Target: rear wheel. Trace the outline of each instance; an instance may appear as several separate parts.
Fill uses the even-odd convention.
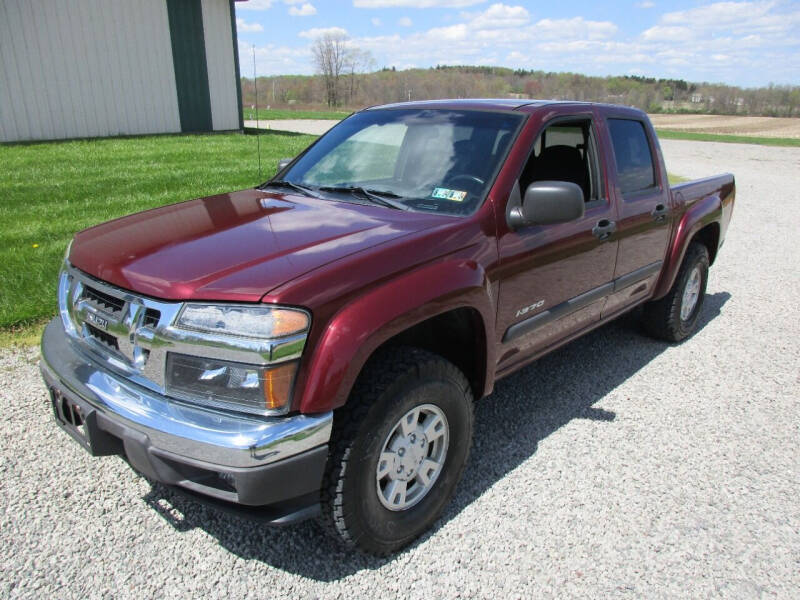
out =
[[[329,458],[322,491],[322,523],[346,544],[373,554],[384,555],[402,548],[428,529],[438,517],[452,495],[464,469],[471,444],[473,421],[471,389],[463,373],[445,359],[426,351],[408,347],[391,349],[370,362],[360,377],[346,406],[336,411]]]
[[[704,301],[709,269],[709,257],[707,248],[702,244],[695,242],[690,244],[673,286],[663,298],[645,305],[643,325],[650,335],[671,342],[680,342],[694,333]]]

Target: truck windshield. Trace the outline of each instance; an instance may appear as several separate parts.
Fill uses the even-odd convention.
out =
[[[434,211],[450,214],[469,214],[481,206],[524,117],[518,113],[434,109],[380,109],[360,112],[348,118],[325,135],[282,176],[282,181],[331,195],[346,194],[350,199],[421,211]]]

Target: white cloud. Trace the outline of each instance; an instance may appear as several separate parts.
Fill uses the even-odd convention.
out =
[[[452,8],[457,8],[470,6],[486,2],[486,0],[353,0],[353,6],[360,8],[383,8],[400,7],[423,8],[441,7]]]
[[[618,32],[618,28],[615,24],[608,21],[588,21],[579,16],[569,19],[542,19],[532,26],[531,32],[537,39],[573,39],[598,40],[611,38]]]
[[[644,0],[646,1],[639,2],[635,5],[639,8],[643,9],[647,9],[655,7],[655,3],[650,0]]]
[[[564,19],[544,19],[532,24],[528,13],[524,8],[497,4],[482,12],[460,15],[464,22],[434,28],[409,34],[358,38],[352,41],[355,46],[368,50],[376,57],[378,64],[399,66],[403,64],[506,64],[505,60],[512,60],[512,67],[551,69],[544,59],[536,56],[535,45],[551,41],[557,43],[611,39],[617,32],[617,26],[609,22],[588,21],[582,18]],[[520,53],[523,48],[526,53],[526,58]]]
[[[752,45],[755,35],[764,46],[797,45],[800,40],[796,33],[800,27],[800,8],[796,4],[788,11],[778,12],[777,8],[783,5],[770,1],[759,0],[738,2],[718,2],[686,10],[669,12],[662,15],[658,24],[644,31],[641,35],[644,40],[669,43],[670,39],[706,43],[723,40],[732,37],[748,38]]]
[[[686,23],[691,21],[702,27],[732,23],[740,23],[744,20],[764,17],[775,6],[775,2],[754,1],[756,2],[719,2],[691,9],[666,13],[660,18],[663,23]]]
[[[694,34],[691,28],[683,26],[671,26],[657,25],[644,31],[641,35],[643,39],[650,41],[663,41],[667,42],[674,41],[687,41],[692,38]]]
[[[317,12],[316,8],[311,4],[306,2],[307,3],[303,3],[298,9],[296,6],[291,6],[289,9],[289,14],[293,16],[308,16],[315,15]]]
[[[452,41],[465,40],[469,31],[466,24],[458,24],[456,25],[434,28],[421,35],[425,37],[423,38],[445,41]]]
[[[291,74],[311,74],[313,70],[310,51],[308,47],[296,48],[285,46],[267,45],[253,49],[249,44],[240,41],[238,49],[240,60],[242,66],[241,73],[244,77],[252,77],[253,52],[255,51],[256,65],[256,71],[259,76]]]
[[[399,26],[406,27],[411,27],[413,24],[412,20],[408,17],[407,16],[400,18],[397,22]]]
[[[478,29],[510,28],[515,27],[519,27],[528,23],[530,15],[527,9],[522,6],[510,6],[500,3],[491,5],[486,11],[477,15],[473,16],[470,22],[472,27]]]
[[[270,9],[277,0],[249,0],[245,2],[236,2],[236,10],[247,10],[262,11]],[[304,4],[308,4],[306,0],[279,0],[284,4],[289,5]]]
[[[327,28],[313,28],[299,32],[298,36],[303,38],[314,39],[327,34],[334,35],[340,35],[347,36],[348,34],[347,30],[339,27],[329,27]]]
[[[272,0],[248,0],[250,1],[237,3],[236,8],[237,11],[242,10],[267,10],[271,8],[272,4]]]
[[[236,18],[237,32],[247,33],[256,32],[263,32],[263,26],[258,23],[247,23],[244,19],[240,18]]]
[[[372,25],[376,27],[378,27],[382,26],[382,22],[380,18],[374,17],[372,17],[371,20]]]

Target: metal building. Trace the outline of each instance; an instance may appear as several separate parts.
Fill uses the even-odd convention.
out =
[[[0,0],[0,142],[164,133],[235,130],[243,128],[235,17],[233,0]]]

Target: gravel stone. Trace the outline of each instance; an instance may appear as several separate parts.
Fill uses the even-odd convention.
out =
[[[633,316],[622,318],[498,383],[494,394],[477,405],[474,451],[457,494],[434,530],[401,554],[383,560],[345,552],[310,522],[286,529],[271,529],[208,510],[136,475],[119,457],[92,458],[55,426],[37,367],[37,349],[0,351],[0,401],[5,413],[0,425],[0,597],[104,598],[108,597],[311,598],[601,597],[606,598],[797,598],[800,593],[800,346],[796,302],[800,292],[797,252],[800,149],[666,140],[662,144],[670,172],[694,178],[728,170],[737,176],[738,196],[732,225],[711,275],[699,332],[684,344],[672,346],[643,337]]]

